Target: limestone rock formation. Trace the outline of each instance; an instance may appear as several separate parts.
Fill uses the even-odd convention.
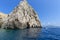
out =
[[[17,28],[22,29],[32,27],[41,27],[41,24],[39,18],[38,20],[38,16],[32,7],[28,4],[26,0],[22,0],[24,1],[21,1],[17,7],[8,15],[7,20],[6,19],[2,26],[2,28],[7,28],[5,29],[9,28],[13,29]]]
[[[2,25],[4,21],[7,16],[8,15],[1,12],[0,13],[0,28],[1,26]]]

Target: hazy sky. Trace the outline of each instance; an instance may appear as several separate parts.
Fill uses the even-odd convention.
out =
[[[28,0],[28,2],[35,10],[39,16],[39,17],[41,21],[42,25],[55,25],[60,26],[60,0]],[[7,14],[11,12],[14,8],[14,7],[18,5],[18,3],[22,0],[0,0],[0,12],[6,13]]]

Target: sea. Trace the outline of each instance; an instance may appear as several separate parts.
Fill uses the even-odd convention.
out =
[[[32,28],[20,30],[18,29],[10,30],[12,29],[0,29],[0,40],[60,40],[60,28],[58,27],[43,27],[41,28]]]

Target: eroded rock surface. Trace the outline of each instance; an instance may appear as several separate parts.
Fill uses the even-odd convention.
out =
[[[8,15],[1,12],[0,13],[0,28],[1,26],[5,20],[5,19],[7,16]]]
[[[37,14],[36,13],[32,7],[28,4],[26,0],[22,0],[24,1],[21,1],[17,7],[9,14],[2,26],[2,28],[7,28],[5,29],[10,28],[12,29],[17,28],[22,29],[32,27],[41,27],[41,24]]]

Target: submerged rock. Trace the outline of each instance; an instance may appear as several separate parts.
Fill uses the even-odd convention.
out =
[[[21,1],[17,7],[9,14],[5,21],[2,25],[2,28],[6,28],[6,29],[10,28],[13,29],[17,28],[22,29],[32,27],[41,27],[41,24],[39,18],[38,20],[38,16],[32,7],[28,4],[26,0],[22,0],[24,1]]]

